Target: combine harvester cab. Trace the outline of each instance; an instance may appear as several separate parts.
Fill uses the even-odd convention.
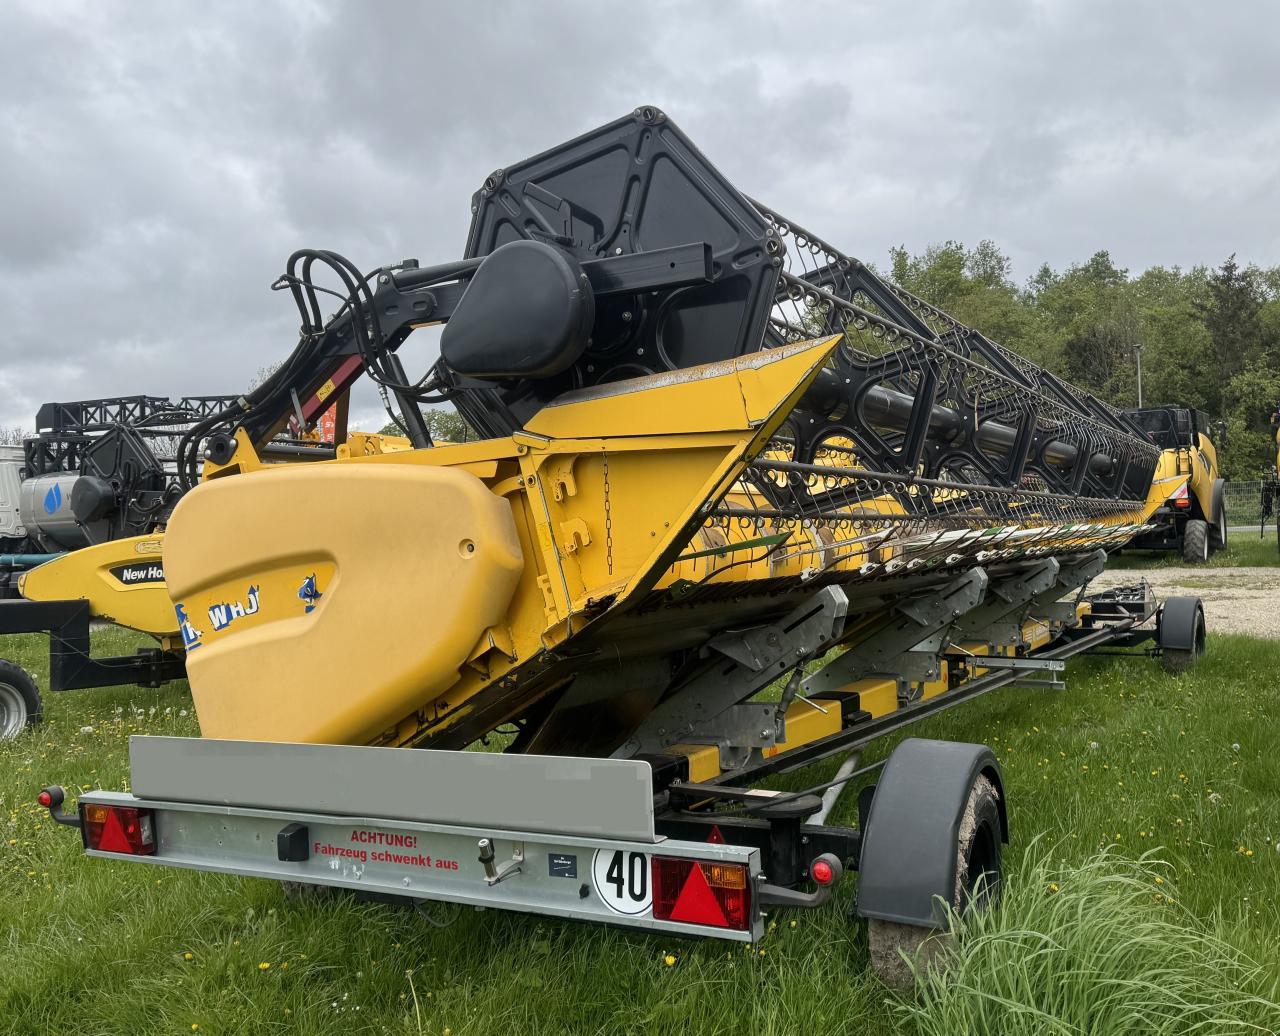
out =
[[[996,890],[1009,815],[998,764],[987,747],[908,739],[859,795],[859,827],[827,825],[838,791],[880,769],[856,764],[862,745],[918,719],[1012,682],[1061,689],[1065,658],[1099,647],[1138,647],[1181,669],[1204,649],[1204,616],[1195,599],[1157,603],[1145,585],[1086,595],[1109,550],[1141,531],[1171,490],[1155,476],[1159,452],[1127,418],[878,277],[862,264],[736,191],[659,110],[648,108],[490,177],[476,197],[466,257],[440,268],[405,264],[365,278],[334,253],[296,252],[280,285],[293,291],[305,323],[298,349],[270,380],[200,428],[202,439],[179,461],[192,484],[167,529],[166,576],[182,625],[202,739],[133,738],[131,794],[88,792],[69,815],[55,786],[41,798],[94,855],[744,940],[760,937],[768,909],[821,906],[846,870],[860,870],[858,903],[878,951],[917,941],[942,924],[937,897],[961,907]],[[367,372],[399,401],[405,440],[337,431],[333,462],[276,464],[265,449],[284,427],[301,433]],[[444,323],[439,364],[412,383],[394,353],[416,325]],[[756,790],[760,779],[838,754],[846,757],[836,779],[790,795]],[[432,446],[416,407],[447,399],[483,439]],[[320,262],[351,292],[337,316],[322,322],[310,270]],[[504,752],[466,751],[501,731]]]

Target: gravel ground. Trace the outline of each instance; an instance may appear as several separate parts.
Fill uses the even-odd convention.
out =
[[[1280,639],[1280,569],[1252,567],[1220,568],[1170,567],[1142,571],[1128,570],[1106,571],[1091,583],[1091,589],[1103,589],[1135,582],[1142,577],[1153,587],[1158,597],[1177,596],[1198,596],[1203,601],[1208,633],[1238,633]]]

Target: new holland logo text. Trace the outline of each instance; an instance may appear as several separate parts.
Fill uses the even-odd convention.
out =
[[[226,628],[239,618],[256,614],[259,610],[259,588],[255,586],[249,586],[245,602],[237,601],[209,606],[208,613],[212,628],[216,631],[220,631]]]
[[[163,583],[165,579],[162,563],[157,562],[129,564],[118,566],[110,569],[111,573],[122,583],[129,585]]]

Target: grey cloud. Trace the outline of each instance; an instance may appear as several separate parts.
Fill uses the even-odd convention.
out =
[[[0,37],[0,425],[29,424],[40,401],[120,393],[236,392],[292,347],[297,322],[288,299],[267,287],[297,246],[334,247],[365,268],[411,255],[429,263],[457,257],[466,236],[469,197],[488,172],[648,102],[664,107],[741,188],[864,259],[879,260],[898,242],[918,251],[934,240],[995,238],[1026,276],[1043,260],[1061,266],[1108,247],[1121,265],[1215,263],[1233,250],[1249,261],[1280,263],[1274,199],[1280,176],[1274,141],[1280,138],[1280,66],[1272,59],[1280,12],[1267,2],[1221,6],[1088,2],[735,4],[513,3],[464,4],[296,2],[52,4],[30,0],[7,7]],[[360,416],[377,422],[377,398],[367,391],[357,399]]]

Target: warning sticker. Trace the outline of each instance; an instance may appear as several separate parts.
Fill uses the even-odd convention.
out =
[[[418,835],[356,829],[351,832],[349,844],[341,845],[316,841],[312,846],[312,855],[350,859],[360,863],[385,863],[436,870],[459,871],[459,864],[457,860],[434,856],[420,850]]]

